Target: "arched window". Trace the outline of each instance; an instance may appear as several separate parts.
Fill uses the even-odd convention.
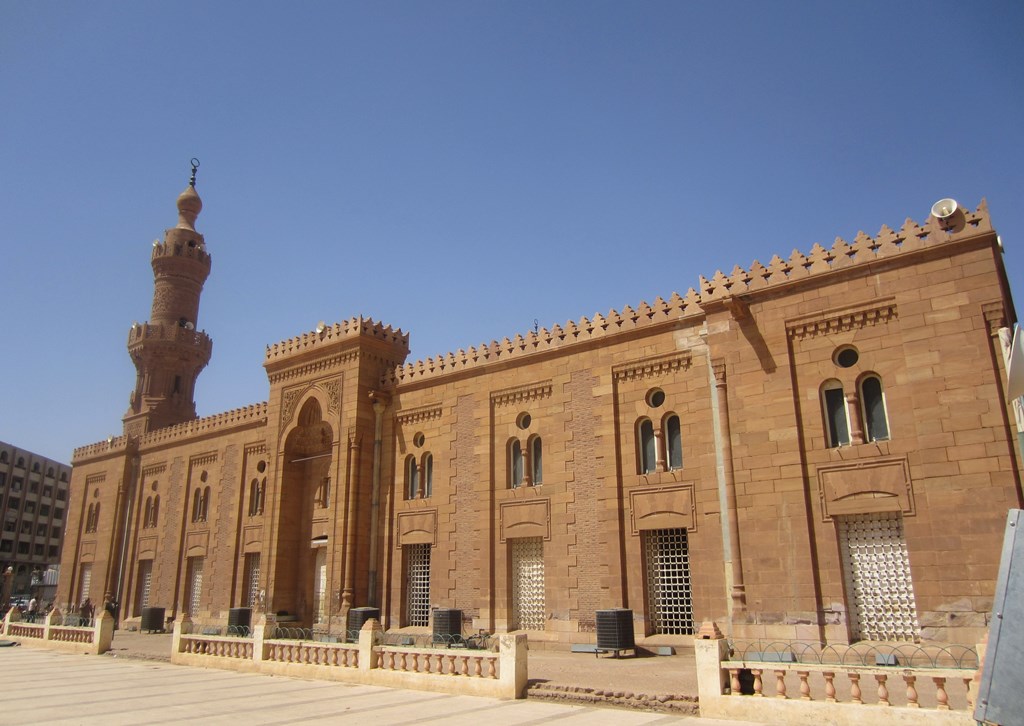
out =
[[[49,467],[47,470],[46,475],[47,477],[52,478],[54,475],[54,471],[53,467]]]
[[[415,456],[409,455],[406,460],[405,473],[406,471],[406,499],[416,499],[419,495],[419,473],[416,461]]]
[[[681,469],[683,465],[683,454],[682,449],[680,420],[678,416],[674,414],[669,414],[664,421],[664,438],[666,446],[667,456],[667,466],[669,470],[674,470]]]
[[[250,484],[249,495],[249,508],[248,512],[250,517],[258,515],[260,511],[260,487],[258,478],[253,478]]]
[[[863,378],[860,384],[860,395],[863,411],[867,441],[881,441],[890,439],[885,399],[880,377],[875,374],[869,374]]]
[[[530,460],[532,484],[535,486],[543,483],[543,448],[541,436],[535,436],[530,439],[529,445],[530,447]]]
[[[829,380],[822,387],[822,403],[825,422],[827,445],[832,448],[851,444],[849,418],[844,391],[841,383],[837,380]]]
[[[316,492],[315,498],[315,502],[318,508],[328,508],[330,500],[330,476],[322,478]]]
[[[8,463],[8,453],[5,451],[1,452],[0,453],[0,463]]]
[[[433,462],[432,454],[426,453],[423,457],[421,466],[422,474],[424,497],[430,497],[432,494],[432,484]]]
[[[159,513],[160,496],[156,495],[153,502],[151,525],[152,527],[156,527],[158,523]]]
[[[197,488],[194,492],[193,496],[192,511],[192,516],[191,518],[192,522],[196,522],[200,521],[202,510],[202,492]]]
[[[86,532],[96,532],[98,527],[98,523],[100,512],[100,503],[89,504],[89,507],[86,522]]]
[[[638,473],[643,474],[649,474],[656,471],[656,448],[653,424],[650,419],[644,418],[638,423],[637,428],[638,458]]]
[[[509,482],[510,488],[516,488],[522,485],[524,474],[524,461],[521,443],[515,438],[510,441],[508,449],[508,460]]]
[[[153,502],[152,497],[147,497],[144,508],[143,523],[143,528],[148,528],[152,526],[151,522],[152,518]]]
[[[207,521],[208,517],[208,513],[211,491],[211,489],[208,485],[204,490],[201,509],[201,521]]]

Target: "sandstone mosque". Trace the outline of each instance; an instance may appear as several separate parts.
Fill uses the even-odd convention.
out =
[[[782,257],[679,284],[689,292],[423,360],[408,362],[409,332],[357,316],[269,346],[263,363],[270,386],[265,403],[197,419],[194,384],[212,354],[211,338],[198,328],[201,293],[212,268],[211,247],[196,227],[202,203],[193,181],[177,200],[178,220],[151,249],[154,289],[150,321],[130,327],[127,346],[137,372],[121,435],[75,450],[58,605],[117,599],[122,627],[135,625],[146,607],[222,626],[236,607],[326,634],[343,632],[351,608],[378,608],[384,628],[429,628],[438,609],[459,609],[467,632],[527,631],[532,643],[554,647],[593,642],[597,610],[629,608],[637,642],[685,643],[707,619],[736,636],[843,643],[868,640],[974,644],[985,632],[996,581],[1006,510],[1024,505],[1013,411],[1007,399],[1000,331],[1016,321],[1000,245],[984,202],[974,211],[954,204],[923,221]]]

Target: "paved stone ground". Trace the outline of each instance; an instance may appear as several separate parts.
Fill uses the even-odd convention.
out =
[[[510,701],[259,675],[172,665],[166,662],[142,659],[147,650],[159,650],[159,643],[169,644],[168,636],[151,636],[134,649],[127,647],[132,638],[118,634],[113,657],[64,654],[30,646],[0,648],[0,666],[4,675],[0,688],[0,723],[41,726],[146,724],[152,726],[187,723],[266,726],[315,721],[319,723],[345,723],[357,720],[373,724],[434,724],[478,726],[483,719],[493,726],[521,726],[551,723],[586,726],[629,726],[638,725],[743,726],[733,722],[678,715],[555,703],[534,699]]]

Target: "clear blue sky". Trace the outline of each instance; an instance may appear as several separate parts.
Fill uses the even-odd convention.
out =
[[[152,293],[150,243],[176,222],[175,199],[187,184],[191,156],[202,160],[197,185],[205,206],[197,224],[214,259],[198,322],[214,340],[213,361],[198,379],[198,413],[208,415],[267,399],[264,346],[360,313],[411,332],[412,361],[546,326],[697,287],[699,276],[867,232],[926,218],[932,202],[950,195],[971,209],[987,196],[1018,298],[1024,294],[1024,3],[1018,2],[370,2],[0,2],[0,234],[5,348],[0,359],[0,440],[67,462],[76,447],[119,433],[135,373],[124,346],[131,323],[148,319]]]

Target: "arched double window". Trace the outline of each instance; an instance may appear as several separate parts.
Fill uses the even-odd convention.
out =
[[[406,499],[429,498],[432,494],[433,466],[433,458],[431,453],[425,452],[418,463],[415,455],[411,454],[406,458],[405,469],[405,483]]]
[[[866,438],[867,442],[888,440],[890,437],[884,393],[881,380],[877,374],[869,373],[862,378],[859,384],[859,388]]]
[[[249,494],[249,508],[248,513],[250,517],[257,516],[263,514],[265,493],[266,478],[264,477],[262,481],[258,478],[253,478],[250,483]]]
[[[192,518],[192,522],[203,522],[207,521],[210,496],[211,491],[209,485],[203,489],[196,488],[193,495]]]
[[[423,455],[422,459],[421,470],[422,492],[424,498],[429,498],[432,494],[433,462],[432,454],[428,452]]]
[[[660,432],[655,429],[654,423],[650,418],[644,417],[637,422],[638,466],[638,474],[650,474],[662,470],[674,470],[681,469],[683,465],[683,452],[681,434],[681,425],[679,416],[673,413],[668,413],[662,419]]]
[[[159,511],[159,495],[154,496],[156,497],[151,496],[146,499],[143,521],[143,528],[152,528],[157,526]]]

